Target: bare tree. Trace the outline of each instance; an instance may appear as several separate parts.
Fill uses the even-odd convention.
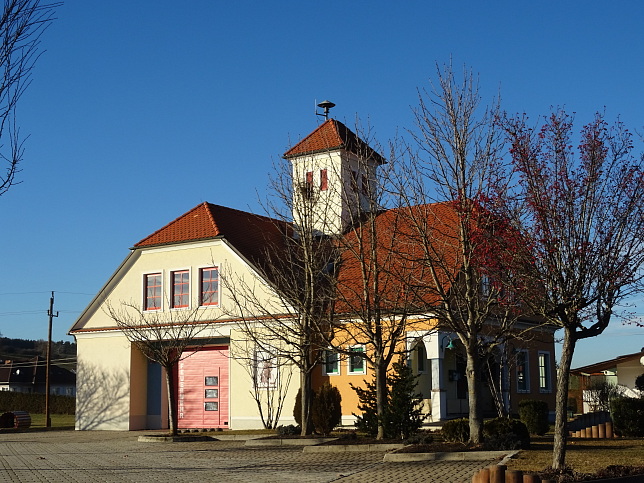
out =
[[[373,372],[376,395],[378,439],[385,438],[385,414],[387,406],[387,374],[393,362],[408,352],[410,332],[421,329],[430,330],[431,323],[422,314],[424,306],[419,306],[415,290],[422,277],[423,265],[409,253],[412,248],[401,236],[405,218],[394,204],[401,199],[393,195],[388,182],[397,166],[393,157],[387,164],[371,146],[377,146],[369,130],[357,129],[361,139],[367,140],[355,150],[354,169],[359,173],[372,173],[351,179],[350,183],[344,186],[342,195],[361,208],[351,213],[350,229],[335,240],[338,252],[338,262],[332,330],[324,333],[328,338],[325,342],[337,353],[348,359],[351,367],[356,360],[368,365]],[[374,165],[380,165],[379,174],[375,175]]]
[[[420,252],[418,256],[426,269],[423,299],[428,302],[441,327],[455,333],[465,349],[469,410],[470,440],[478,444],[482,438],[481,389],[483,363],[510,337],[519,337],[516,323],[521,313],[514,295],[522,286],[514,266],[526,263],[519,234],[500,210],[506,191],[505,167],[501,161],[502,134],[495,124],[498,111],[498,103],[490,109],[481,110],[477,81],[470,72],[464,70],[462,80],[457,80],[452,66],[437,68],[438,79],[431,92],[422,91],[419,96],[419,107],[415,110],[417,127],[412,133],[415,141],[405,154],[408,158],[408,171],[400,181],[398,189],[409,207],[406,211],[410,242],[415,244]]]
[[[193,309],[164,311],[144,311],[136,302],[122,302],[116,307],[106,301],[105,312],[115,323],[132,345],[138,349],[148,360],[158,363],[165,371],[166,386],[169,405],[169,429],[172,435],[177,435],[177,408],[173,374],[173,370],[178,362],[188,357],[210,340],[204,337],[214,320],[204,320],[198,303],[192,304]]]
[[[302,435],[312,434],[313,428],[311,419],[312,389],[312,373],[320,359],[320,333],[329,330],[331,307],[333,300],[333,266],[335,248],[330,238],[320,231],[327,223],[326,214],[330,212],[320,205],[333,202],[321,199],[305,176],[300,172],[303,168],[295,168],[288,160],[282,160],[272,173],[270,195],[264,209],[271,215],[273,222],[272,230],[265,230],[266,238],[258,241],[264,246],[256,278],[250,280],[229,271],[222,273],[222,283],[230,293],[230,305],[221,308],[237,320],[237,330],[259,351],[273,354],[284,363],[290,363],[299,369],[302,406]],[[256,289],[258,285],[267,286],[273,296],[268,298]]]
[[[573,149],[573,118],[558,109],[550,115],[539,130],[528,126],[526,117],[507,118],[502,122],[510,142],[513,162],[519,175],[524,212],[521,220],[527,244],[533,253],[534,262],[529,271],[542,289],[524,302],[547,322],[563,330],[563,343],[557,381],[555,439],[552,468],[559,469],[565,465],[566,436],[566,409],[571,362],[577,341],[600,335],[611,321],[615,308],[628,296],[642,289],[644,253],[644,176],[641,161],[632,155],[633,145],[631,135],[620,122],[609,127],[600,113],[582,129],[578,149]]]
[[[275,429],[279,422],[293,373],[293,366],[290,362],[280,357],[280,351],[273,348],[269,351],[264,351],[251,340],[243,339],[239,340],[231,340],[231,358],[241,364],[251,380],[251,386],[250,393],[257,406],[264,429]]]
[[[2,74],[0,81],[0,160],[4,167],[0,175],[0,196],[16,183],[15,176],[19,170],[19,164],[22,159],[24,150],[24,139],[20,134],[16,119],[16,108],[18,101],[31,81],[31,73],[42,52],[40,48],[40,37],[54,19],[55,8],[63,4],[59,2],[43,4],[37,0],[5,0],[0,23],[0,70]]]

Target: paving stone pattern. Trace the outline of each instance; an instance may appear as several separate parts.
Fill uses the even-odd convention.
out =
[[[322,482],[368,482],[373,483],[414,482],[469,482],[477,470],[489,465],[493,461],[465,462],[434,462],[383,463],[383,452],[303,453],[301,447],[245,447],[243,441],[219,441],[164,443],[143,443],[137,441],[139,432],[93,432],[54,431],[50,432],[0,432],[0,482],[90,482],[94,483],[111,482],[250,482],[254,483],[287,482],[317,483]]]

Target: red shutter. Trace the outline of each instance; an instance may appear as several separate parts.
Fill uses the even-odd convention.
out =
[[[320,172],[320,190],[325,192],[328,188],[328,178],[327,169],[322,169]]]

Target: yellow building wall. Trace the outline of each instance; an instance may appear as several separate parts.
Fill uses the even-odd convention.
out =
[[[117,334],[103,334],[89,333],[82,336],[77,336],[77,356],[78,360],[76,410],[76,430],[130,430],[130,365],[131,353],[130,344],[124,336]]]
[[[199,269],[218,265],[220,272],[220,304],[214,307],[199,307],[193,320],[213,322],[197,336],[216,340],[227,344],[235,325],[227,320],[240,314],[239,307],[232,303],[231,290],[242,283],[252,288],[253,294],[266,306],[273,307],[276,313],[283,309],[267,285],[256,277],[246,262],[221,240],[202,242],[134,251],[71,330],[78,343],[79,370],[78,379],[78,414],[77,429],[112,429],[116,430],[143,429],[147,426],[147,359],[138,351],[130,347],[130,343],[118,329],[109,312],[109,306],[118,311],[126,311],[133,317],[137,316],[134,310],[123,308],[123,304],[131,304],[142,309],[144,301],[144,275],[151,273],[162,273],[163,289],[162,310],[151,313],[157,320],[180,321],[196,307],[199,297]],[[252,381],[243,362],[231,358],[230,409],[230,428],[262,428],[258,407],[250,393]],[[190,274],[190,293],[191,307],[187,309],[170,309],[172,271],[188,270]],[[294,401],[299,381],[294,373],[287,397]],[[167,421],[167,398],[165,384],[162,390],[162,420]],[[285,421],[292,420],[292,406],[284,414]],[[222,279],[230,275],[228,284]]]

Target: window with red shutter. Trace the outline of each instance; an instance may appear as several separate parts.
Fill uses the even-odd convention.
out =
[[[324,169],[320,170],[320,190],[325,192],[328,188],[328,174],[327,169]]]

